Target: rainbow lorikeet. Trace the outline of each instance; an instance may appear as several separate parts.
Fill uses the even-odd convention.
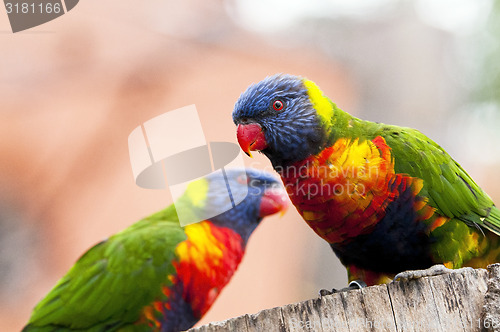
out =
[[[35,308],[27,325],[23,331],[177,331],[189,329],[206,313],[237,268],[244,254],[249,237],[264,217],[280,211],[286,207],[284,191],[279,181],[268,173],[249,169],[245,171],[233,169],[220,173],[213,173],[189,184],[181,199],[191,202],[192,209],[210,209],[210,205],[228,206],[227,211],[207,220],[181,227],[174,205],[143,219],[88,250]],[[230,186],[232,195],[248,187],[248,193],[241,203],[232,208],[226,186]]]
[[[400,271],[425,269],[436,264],[444,264],[447,268],[482,267],[500,260],[500,212],[489,197],[458,164],[437,144],[420,132],[414,129],[361,120],[341,110],[309,79],[279,73],[247,88],[235,104],[233,119],[237,127],[237,137],[243,152],[259,151],[269,158],[274,168],[280,175],[292,202],[309,226],[328,243],[347,269],[349,280],[362,279],[369,285],[388,282]]]

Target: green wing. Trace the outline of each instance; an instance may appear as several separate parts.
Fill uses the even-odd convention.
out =
[[[386,125],[380,125],[377,135],[383,136],[391,150],[395,163],[395,172],[400,173],[405,173],[413,177],[421,178],[425,183],[421,193],[429,199],[429,204],[437,209],[441,215],[461,220],[471,226],[481,225],[500,236],[500,213],[489,196],[478,186],[459,164],[455,161],[436,143],[417,130]]]
[[[172,263],[176,246],[187,237],[179,225],[174,207],[170,207],[138,222],[130,227],[89,249],[36,307],[25,330],[46,330],[38,327],[52,326],[51,331],[57,330],[55,326],[60,326],[62,330],[111,331],[135,321],[139,318],[142,307],[150,303],[161,294],[161,285],[169,283],[167,276],[175,272]]]

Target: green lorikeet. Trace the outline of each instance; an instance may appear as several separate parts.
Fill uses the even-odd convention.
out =
[[[417,130],[361,120],[341,110],[311,81],[301,77],[279,74],[251,86],[241,95],[234,108],[233,119],[237,127],[237,137],[242,150],[249,154],[251,150],[260,151],[270,159],[275,170],[280,174],[292,202],[309,226],[330,245],[348,271],[349,280],[362,279],[369,285],[386,282],[400,271],[424,269],[436,264],[443,264],[450,269],[464,266],[483,267],[500,259],[500,210],[496,208],[490,198],[457,163],[437,144]]]
[[[284,190],[278,180],[266,173],[255,170],[233,170],[222,173],[213,173],[189,184],[183,196],[185,209],[190,201],[192,210],[202,209],[206,212],[212,206],[227,207],[227,211],[207,220],[181,227],[174,205],[143,219],[88,250],[35,308],[27,325],[23,331],[177,331],[189,329],[207,312],[222,289],[229,281],[243,257],[248,239],[264,217],[280,211],[286,207]],[[243,201],[234,207],[228,193],[228,185],[232,196],[248,188],[248,192]]]

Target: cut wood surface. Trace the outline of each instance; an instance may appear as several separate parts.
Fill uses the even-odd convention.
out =
[[[488,269],[467,269],[461,272],[430,277],[407,281],[401,281],[339,293],[284,306],[263,310],[255,314],[249,314],[219,322],[211,323],[188,331],[193,332],[236,331],[248,332],[275,331],[350,331],[354,332],[371,331],[454,331],[500,331],[500,264],[489,265]]]

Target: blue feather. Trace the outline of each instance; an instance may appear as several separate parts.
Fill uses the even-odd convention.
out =
[[[233,113],[233,120],[235,124],[245,124],[253,122],[260,124],[263,129],[268,147],[262,151],[271,161],[275,169],[277,165],[286,166],[303,159],[309,155],[319,152],[322,147],[321,143],[324,139],[325,133],[320,124],[319,116],[311,103],[307,90],[302,78],[285,74],[278,74],[269,77],[258,83],[250,86],[240,97],[236,103]],[[273,110],[272,104],[277,98],[285,104],[282,111]]]

